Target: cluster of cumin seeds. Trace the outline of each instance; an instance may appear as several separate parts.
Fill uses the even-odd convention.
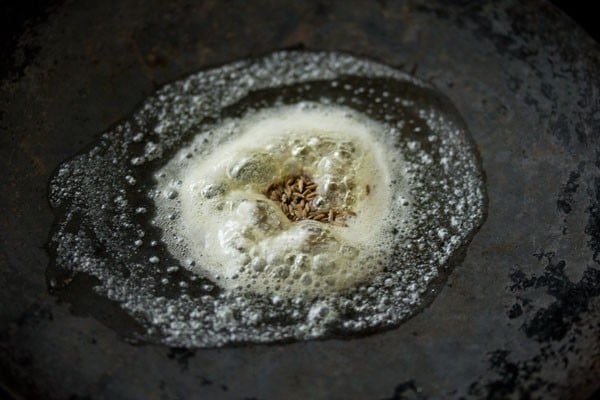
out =
[[[276,181],[270,185],[264,194],[270,199],[280,204],[281,209],[290,221],[298,221],[306,219],[327,223],[338,226],[347,226],[345,221],[348,216],[354,216],[357,214],[350,210],[338,210],[330,207],[326,208],[320,207],[315,204],[318,198],[317,191],[317,184],[303,174],[299,176],[289,177]]]

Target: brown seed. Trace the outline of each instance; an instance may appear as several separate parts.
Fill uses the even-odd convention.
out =
[[[370,189],[371,189],[369,184],[368,183],[365,187],[366,195],[369,195],[370,193]]]
[[[336,210],[332,208],[325,210],[317,210],[313,200],[318,197],[316,190],[317,184],[304,175],[293,177],[287,177],[273,183],[268,188],[264,193],[267,198],[279,203],[281,209],[290,221],[298,221],[304,219],[308,219],[325,223],[329,223],[336,226],[347,226],[344,222],[347,217],[357,215],[352,210]],[[365,191],[370,192],[370,186],[366,185]]]

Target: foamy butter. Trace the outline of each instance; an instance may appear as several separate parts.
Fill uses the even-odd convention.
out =
[[[277,107],[249,114],[232,124],[225,124],[213,133],[217,137],[233,133],[228,142],[219,145],[207,156],[184,157],[191,152],[187,147],[160,171],[159,190],[168,194],[171,186],[179,186],[179,196],[158,196],[159,219],[168,220],[165,215],[178,216],[164,231],[164,241],[180,259],[194,260],[186,265],[194,272],[211,279],[224,289],[274,295],[312,297],[344,291],[368,280],[382,269],[392,237],[385,221],[398,221],[398,216],[390,216],[392,193],[390,182],[390,162],[381,138],[385,130],[382,125],[347,108],[311,103]],[[351,212],[341,225],[306,219],[291,221],[282,210],[281,204],[265,196],[268,186],[279,180],[301,175],[309,177],[316,185],[317,196],[312,204],[315,211],[334,209]]]
[[[253,60],[242,60],[193,74],[159,89],[136,112],[100,136],[92,146],[61,165],[49,184],[49,199],[57,215],[48,244],[53,260],[47,272],[52,291],[69,290],[73,275],[81,273],[94,278],[93,296],[101,295],[116,303],[139,324],[131,324],[131,337],[176,347],[211,347],[245,343],[267,343],[359,334],[396,326],[434,299],[460,255],[484,220],[485,186],[475,147],[464,122],[449,100],[428,85],[389,66],[337,52],[278,52]],[[310,204],[307,214],[293,211],[303,200],[279,197],[289,184],[314,187],[305,194]],[[79,299],[82,294],[79,284],[69,298]],[[103,306],[92,312],[105,313]],[[147,327],[140,335],[137,326]]]

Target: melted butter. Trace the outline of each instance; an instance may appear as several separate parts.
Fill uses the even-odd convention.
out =
[[[163,87],[144,101],[137,111],[99,136],[98,140],[59,167],[49,185],[49,199],[57,214],[48,245],[52,259],[47,272],[50,288],[85,306],[94,315],[104,316],[117,305],[144,330],[131,329],[127,337],[178,347],[211,347],[245,343],[266,343],[362,334],[396,326],[431,302],[484,218],[485,187],[475,145],[461,116],[442,93],[392,67],[342,53],[276,52],[258,59],[239,61],[198,72]],[[271,179],[299,168],[310,168],[311,179],[317,179],[322,206],[347,207],[358,214],[346,220],[348,228],[307,221],[290,222],[262,194]],[[70,285],[77,273],[91,278],[90,303],[80,285]],[[340,161],[326,146],[343,146],[337,155],[345,157],[350,144],[356,146],[350,160]],[[310,136],[321,140],[323,150],[305,153]],[[293,274],[306,270],[314,265],[306,286]],[[111,301],[109,311],[99,306],[98,295]],[[246,240],[252,245],[243,254],[235,248]],[[289,266],[288,276],[267,264]],[[305,291],[300,297],[286,296],[298,287]],[[312,118],[291,118],[300,109]],[[305,257],[298,253],[299,243],[306,243]],[[244,237],[245,226],[254,232],[254,237]],[[340,261],[331,274],[331,257]],[[361,184],[371,181],[370,195]],[[272,124],[272,134],[265,135],[267,125]],[[283,261],[275,261],[276,254],[284,254]],[[249,275],[242,268],[260,270]],[[364,256],[364,266],[354,262]],[[288,108],[281,105],[306,103]]]

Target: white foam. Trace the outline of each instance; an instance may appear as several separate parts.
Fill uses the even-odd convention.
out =
[[[202,137],[180,150],[173,160],[157,173],[159,192],[168,193],[173,182],[182,182],[179,188],[181,194],[175,203],[167,196],[156,197],[164,240],[180,259],[190,258],[197,261],[191,269],[196,273],[208,277],[225,289],[288,296],[315,296],[344,291],[367,280],[380,271],[394,239],[390,230],[408,212],[396,209],[393,215],[390,177],[392,164],[382,142],[386,131],[384,126],[348,108],[303,102],[249,113],[237,121],[229,121],[213,130],[217,137],[234,128],[228,143],[220,145],[209,154],[190,158],[185,157]],[[347,228],[309,220],[290,222],[277,203],[264,196],[269,185],[280,178],[301,174],[311,177],[315,183],[324,209],[333,208],[352,210],[357,216],[347,219]],[[166,216],[174,214],[180,216],[175,222]],[[406,190],[402,195],[408,199],[410,195]]]

